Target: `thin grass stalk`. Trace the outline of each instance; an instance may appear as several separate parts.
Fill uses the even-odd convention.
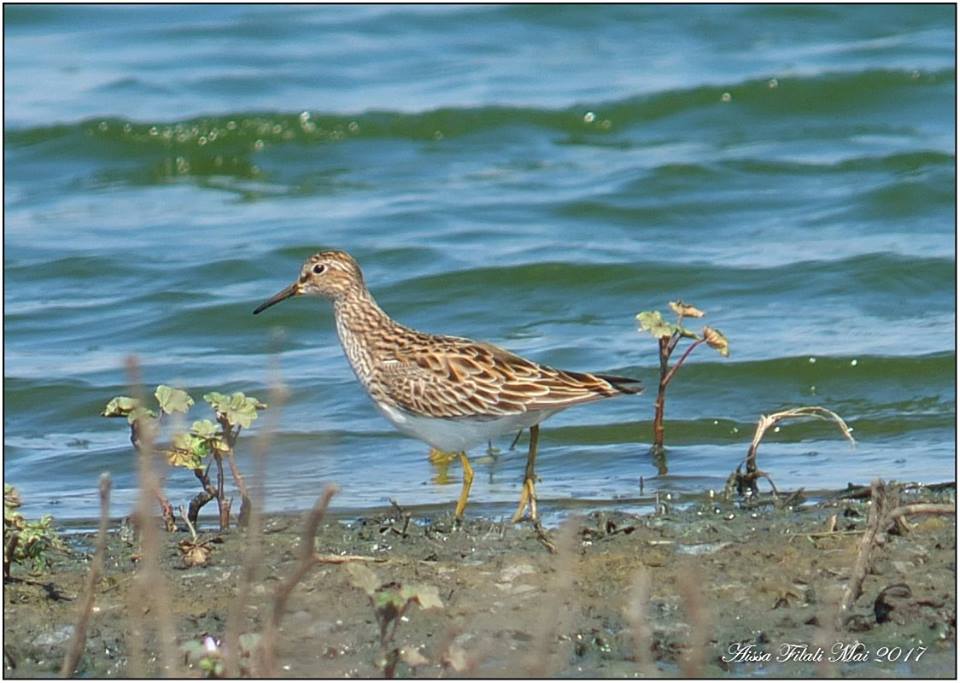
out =
[[[315,555],[315,536],[331,500],[338,490],[335,485],[327,485],[323,493],[314,505],[307,518],[303,535],[297,564],[290,576],[278,585],[274,598],[273,610],[265,630],[261,651],[263,659],[262,672],[264,676],[275,676],[275,650],[276,634],[286,610],[288,600],[296,586],[317,563]]]
[[[272,408],[267,414],[264,426],[255,440],[254,453],[255,472],[252,493],[248,499],[245,485],[240,489],[246,503],[242,510],[247,510],[247,543],[236,597],[228,615],[225,638],[225,674],[229,677],[240,676],[240,654],[239,638],[242,632],[243,612],[249,600],[251,584],[256,580],[262,557],[263,514],[265,485],[267,473],[266,460],[272,437],[278,428],[281,408],[288,393],[279,377],[279,372],[275,367],[275,378],[270,390],[270,404]],[[239,487],[242,481],[231,450],[229,462]]]
[[[147,602],[135,603],[135,613],[141,621],[141,627],[146,625],[141,611],[143,604],[149,604],[156,620],[160,649],[165,676],[178,676],[179,670],[176,648],[176,634],[171,613],[166,582],[159,565],[160,541],[157,526],[151,519],[152,502],[162,493],[161,483],[154,466],[155,442],[154,425],[146,418],[140,418],[135,424],[139,446],[139,492],[136,511],[140,534],[142,551],[139,571],[134,582],[140,586],[140,595]],[[132,356],[127,359],[127,371],[133,396],[138,400],[140,405],[145,405],[140,377],[139,362]]]
[[[100,516],[95,548],[84,591],[84,597],[71,642],[66,652],[60,673],[64,677],[69,677],[74,674],[84,649],[87,631],[94,607],[96,588],[103,573],[106,548],[106,539],[109,523],[109,505],[111,482],[109,473],[102,473],[99,482]]]

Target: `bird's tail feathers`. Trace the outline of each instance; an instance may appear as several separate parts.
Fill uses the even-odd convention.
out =
[[[595,376],[611,384],[616,389],[622,393],[627,394],[640,394],[644,389],[640,380],[620,376],[601,374],[596,374]]]

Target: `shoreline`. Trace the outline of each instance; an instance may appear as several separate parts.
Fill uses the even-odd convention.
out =
[[[277,676],[371,677],[384,675],[376,613],[353,575],[358,564],[372,572],[378,583],[435,588],[442,607],[410,608],[396,630],[397,675],[418,677],[557,676],[869,676],[954,677],[956,656],[956,516],[918,517],[876,550],[860,596],[839,628],[834,617],[869,519],[871,504],[859,491],[858,496],[778,507],[759,500],[751,507],[703,498],[643,516],[608,510],[578,514],[540,534],[529,525],[468,516],[461,529],[453,530],[451,515],[394,509],[344,521],[342,511],[326,517],[315,535],[316,552],[329,560],[312,566],[291,591],[274,643]],[[231,619],[239,619],[241,634],[265,634],[280,586],[296,569],[305,515],[287,512],[263,516],[260,557],[245,600],[238,594],[249,537],[237,528],[220,535],[204,524],[198,539],[211,541],[210,564],[184,569],[177,544],[190,536],[183,531],[160,535],[159,562],[180,671],[164,672],[156,635],[159,615],[134,600],[137,544],[118,531],[109,532],[105,565],[77,675],[103,677],[200,673],[179,647],[210,637],[222,647]],[[72,557],[55,557],[51,570],[33,582],[15,581],[5,584],[5,676],[46,677],[58,672],[77,619],[90,559],[77,550]],[[903,502],[955,503],[955,487],[904,492]],[[90,550],[92,534],[70,533],[70,544]],[[147,655],[136,661],[136,641],[145,638]]]

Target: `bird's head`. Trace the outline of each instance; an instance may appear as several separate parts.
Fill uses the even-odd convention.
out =
[[[315,295],[334,300],[342,297],[355,288],[363,285],[363,277],[359,266],[353,257],[343,251],[331,250],[313,254],[302,266],[298,279],[292,284],[261,304],[254,311],[255,315],[269,307],[291,297],[303,295]]]

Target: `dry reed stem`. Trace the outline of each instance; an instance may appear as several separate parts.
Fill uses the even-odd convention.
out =
[[[678,573],[678,588],[685,613],[690,624],[691,630],[687,654],[681,659],[680,666],[681,675],[686,678],[693,678],[703,676],[710,630],[710,621],[701,590],[702,577],[696,568],[689,566]]]
[[[831,612],[831,607],[833,603],[832,595],[819,594],[817,598],[819,604],[815,613],[816,623],[813,639],[813,648],[819,648],[825,653],[831,653],[831,647],[841,639],[837,632]],[[819,677],[826,679],[838,677],[837,668],[831,657],[827,656],[821,658],[817,663],[817,672]]]
[[[881,524],[886,516],[884,508],[887,504],[887,497],[885,485],[880,480],[876,480],[871,483],[871,498],[872,504],[865,531],[858,545],[858,554],[848,582],[841,598],[836,619],[836,628],[842,629],[850,609],[862,593],[862,585],[867,573],[873,548],[878,544],[878,536],[881,532]]]
[[[343,564],[351,562],[364,562],[385,563],[389,561],[389,558],[383,557],[377,557],[361,555],[322,555],[316,554],[313,559],[314,563],[319,564]]]
[[[906,526],[903,518],[910,515],[927,515],[931,514],[956,515],[956,505],[919,503],[915,504],[899,505],[899,488],[895,486],[888,488],[880,479],[871,483],[871,499],[872,505],[866,528],[858,546],[858,554],[850,578],[847,583],[837,610],[836,627],[842,630],[856,600],[862,595],[862,587],[870,566],[871,558],[875,548],[885,543],[886,532],[892,524],[899,522]]]
[[[141,597],[149,604],[157,623],[157,630],[165,676],[178,676],[179,670],[176,647],[176,634],[171,613],[166,582],[159,566],[160,541],[157,526],[151,520],[152,501],[162,494],[162,486],[153,464],[155,435],[153,425],[147,422],[149,418],[135,422],[139,446],[139,492],[135,514],[138,521],[142,550],[139,570],[134,580]],[[138,361],[133,355],[125,360],[132,395],[144,406],[144,401]],[[142,634],[146,634],[145,621],[142,611],[142,602],[134,601],[132,611]]]
[[[550,677],[558,668],[558,656],[554,649],[559,633],[569,629],[568,625],[574,611],[575,598],[574,583],[577,572],[576,566],[578,562],[576,530],[579,522],[574,519],[568,519],[558,531],[553,565],[554,575],[551,581],[547,582],[547,598],[543,602],[544,606],[539,619],[539,626],[533,636],[530,649],[524,665],[527,677],[534,678]]]
[[[303,535],[297,564],[290,576],[278,585],[275,595],[272,614],[265,630],[261,651],[263,661],[262,676],[275,676],[275,646],[276,634],[286,609],[287,602],[295,587],[316,564],[315,557],[315,537],[319,526],[322,521],[331,500],[338,490],[335,485],[327,485],[323,493],[314,505],[307,518]]]
[[[84,596],[79,616],[70,645],[65,655],[60,674],[64,677],[69,677],[73,675],[82,655],[86,639],[87,630],[91,617],[95,600],[95,591],[103,572],[106,549],[106,539],[109,522],[109,503],[111,482],[109,473],[102,473],[99,482],[100,514],[98,531],[94,553],[84,590]]]
[[[945,504],[920,503],[899,506],[890,512],[888,516],[892,520],[898,519],[903,517],[917,515],[945,515],[956,514],[956,509],[955,505]]]
[[[250,588],[257,575],[262,560],[262,519],[266,473],[266,458],[272,437],[278,427],[281,408],[288,393],[280,378],[278,366],[274,363],[270,394],[270,404],[273,408],[267,414],[264,425],[255,441],[254,454],[255,471],[252,495],[249,495],[235,462],[232,447],[229,456],[229,462],[233,475],[244,501],[240,517],[245,515],[247,542],[236,597],[228,614],[225,634],[224,661],[226,677],[236,677],[240,675],[240,663],[241,655],[239,639],[242,632],[243,612],[249,600]]]
[[[624,609],[625,617],[631,628],[638,673],[645,678],[655,677],[658,673],[651,655],[653,632],[649,622],[648,606],[650,598],[650,579],[649,572],[641,567],[634,575],[631,585],[627,604]]]

